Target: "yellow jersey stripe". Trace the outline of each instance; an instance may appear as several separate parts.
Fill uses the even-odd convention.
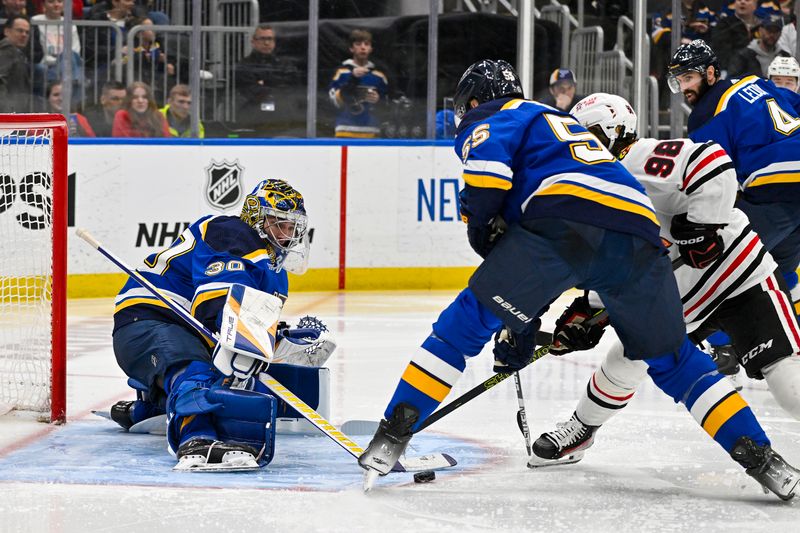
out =
[[[725,91],[719,101],[715,111],[715,116],[725,109],[730,98],[740,89],[744,86],[749,84],[759,79],[757,76],[747,76],[734,84]]]
[[[742,396],[738,393],[734,393],[715,407],[706,417],[703,423],[703,429],[713,438],[721,427],[731,418],[737,413],[748,406]]]
[[[556,182],[542,190],[535,192],[533,196],[556,195],[568,195],[578,197],[587,200],[612,208],[633,213],[644,217],[658,225],[658,222],[654,212],[640,205],[622,200],[622,199],[584,188],[573,184],[561,183]]]
[[[196,310],[198,306],[207,301],[215,298],[227,296],[228,288],[212,290],[198,294],[193,301],[191,309],[191,314],[194,315]]]
[[[243,258],[244,259],[252,261],[260,256],[267,255],[267,251],[264,247],[259,249],[255,250],[254,251],[242,256]]]
[[[166,304],[154,297],[150,298],[146,297],[142,297],[140,298],[133,298],[127,299],[121,302],[115,306],[115,313],[133,305],[143,304],[152,305],[169,309],[169,308]]]
[[[211,217],[200,224],[200,227],[199,227],[202,239],[205,240],[208,223],[216,217]]]
[[[411,364],[409,364],[401,377],[401,379],[428,396],[441,403],[446,397],[451,388],[434,379]]]
[[[777,174],[773,174],[756,177],[747,187],[755,187],[765,185],[780,183],[800,183],[800,173],[779,173]]]
[[[495,188],[503,190],[510,190],[512,186],[512,182],[506,179],[500,178],[495,176],[483,174],[479,174],[468,172],[463,172],[462,177],[464,179],[465,183],[471,186],[482,188]]]
[[[521,105],[527,101],[523,99],[512,99],[501,107],[501,110],[515,109],[519,107]]]

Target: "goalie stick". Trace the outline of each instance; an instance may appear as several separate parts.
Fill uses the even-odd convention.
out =
[[[260,381],[278,397],[293,407],[307,420],[324,434],[357,459],[363,452],[362,448],[276,380],[263,371],[259,376]],[[144,288],[150,292],[190,326],[213,344],[217,343],[216,335],[208,329],[188,311],[176,303],[145,278],[140,272],[130,267],[122,260],[105,248],[86,230],[78,227],[76,234],[136,281]],[[407,457],[399,460],[392,471],[401,472],[409,472],[447,468],[458,464],[450,455],[440,453],[416,457]]]

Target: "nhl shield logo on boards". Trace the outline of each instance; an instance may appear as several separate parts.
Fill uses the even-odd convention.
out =
[[[237,160],[232,163],[224,160],[220,163],[212,160],[211,165],[205,169],[207,177],[205,192],[206,201],[213,207],[223,211],[234,207],[238,207],[243,195],[243,188],[242,184],[243,174],[243,168]]]

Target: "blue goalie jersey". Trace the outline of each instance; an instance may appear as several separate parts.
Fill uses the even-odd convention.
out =
[[[533,101],[503,98],[487,102],[471,110],[465,115],[457,133],[455,149],[463,164],[463,178],[466,185],[461,194],[463,212],[483,225],[500,213],[508,224],[523,220],[551,217],[568,219],[625,233],[637,235],[660,247],[659,228],[653,205],[640,184],[596,138],[567,113]]]
[[[714,141],[721,145],[733,160],[744,198],[754,203],[779,202],[800,202],[800,95],[779,87],[756,76],[749,76],[733,83],[727,80],[719,81],[709,88],[690,115],[688,126],[690,138],[695,142]]]
[[[219,331],[218,319],[231,284],[238,283],[269,293],[285,300],[288,292],[288,280],[286,271],[277,272],[273,270],[272,252],[254,229],[237,217],[229,216],[206,216],[191,224],[169,248],[149,256],[144,260],[146,267],[138,269],[147,279],[177,303],[187,309],[211,331]],[[130,277],[115,300],[114,331],[133,321],[151,319],[184,324],[173,312]]]

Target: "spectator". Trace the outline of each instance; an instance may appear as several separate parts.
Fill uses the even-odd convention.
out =
[[[130,15],[141,18],[148,17],[156,23],[154,24],[165,25],[171,24],[169,18],[164,12],[158,11],[150,11],[149,8],[153,2],[152,0],[125,0],[125,4],[130,5]],[[115,8],[113,0],[102,0],[95,3],[92,7],[87,18],[90,18],[98,13],[102,13]]]
[[[2,5],[0,5],[0,19],[7,19],[15,15],[25,17],[30,23],[32,11],[26,4],[26,0],[2,0]],[[29,38],[24,52],[28,61],[32,60],[34,64],[39,63],[43,55],[43,51],[38,34],[38,28],[32,24],[30,39]]]
[[[695,39],[703,39],[710,44],[711,30],[716,26],[717,20],[716,14],[709,8],[703,0],[682,0],[682,27],[681,42],[689,42]],[[668,12],[664,17],[661,13],[654,13],[652,17],[652,40],[654,45],[659,45],[664,37],[670,35],[672,28],[672,13]],[[665,41],[669,49],[669,36]]]
[[[767,78],[769,66],[779,52],[776,46],[783,24],[782,18],[778,15],[770,15],[762,20],[758,28],[758,37],[752,40],[748,46],[744,49],[736,51],[731,59],[729,67],[729,78],[739,78],[751,75]]]
[[[4,39],[0,40],[0,109],[4,112],[29,112],[32,107],[30,103],[32,97],[30,71],[30,66],[24,51],[28,44],[30,33],[30,24],[24,16],[18,15],[11,15],[5,22],[3,31]]]
[[[69,132],[69,137],[95,137],[96,135],[85,116],[79,113],[70,113],[68,120]],[[47,112],[63,114],[62,84],[61,80],[57,80],[48,86],[46,94],[47,106]]]
[[[373,50],[371,33],[365,30],[356,29],[349,34],[351,58],[344,61],[334,75],[329,87],[329,95],[332,102],[340,111],[336,120],[335,137],[376,138],[380,131],[379,122],[374,112],[377,104],[388,94],[388,80],[384,73],[376,68],[374,64],[369,58]]]
[[[169,133],[173,137],[191,138],[191,120],[190,113],[192,101],[191,89],[188,85],[178,84],[171,89],[169,95],[168,103],[160,110],[166,119],[169,129]],[[199,121],[198,126],[198,138],[205,138],[203,123]]]
[[[113,137],[132,137],[141,138],[166,137],[170,136],[169,128],[166,120],[157,107],[150,88],[147,84],[140,82],[133,82],[127,89],[124,105],[115,115],[112,131]]]
[[[577,102],[584,98],[583,94],[576,96],[577,84],[574,73],[568,69],[555,69],[550,77],[549,84],[549,94],[544,97],[540,102],[545,104],[568,112]]]
[[[794,57],[788,56],[778,56],[773,60],[768,69],[768,77],[776,86],[785,88],[796,93],[800,90],[800,65]]]
[[[78,20],[83,18],[84,10],[84,4],[83,0],[72,0],[72,16],[73,20]],[[44,6],[45,0],[32,0],[33,11],[38,14],[44,13]],[[92,2],[94,0],[89,0]]]
[[[163,99],[166,93],[166,87],[174,83],[175,65],[169,61],[160,44],[156,39],[156,33],[150,29],[144,29],[135,33],[135,48],[131,50],[123,49],[123,63],[133,61],[134,67],[134,80],[146,83]],[[153,26],[153,20],[146,18],[128,17],[125,26],[126,34],[133,28],[137,26]]]
[[[64,0],[43,0],[44,13],[35,15],[30,19],[34,22],[38,22],[38,37],[44,53],[42,59],[39,63],[47,84],[63,77],[62,53],[64,46],[64,29],[62,25],[56,24],[47,24],[48,21],[54,22],[63,21]],[[76,26],[72,28],[72,80],[79,86],[73,92],[73,96],[80,97],[80,82],[83,78],[80,58],[81,44]]]
[[[122,108],[126,95],[126,87],[121,83],[113,80],[104,83],[102,88],[99,106],[95,106],[87,110],[86,114],[93,129],[98,137],[112,137],[112,129],[116,112]]]
[[[275,51],[277,43],[274,30],[269,24],[261,24],[255,29],[251,39],[252,51],[235,66],[235,80],[237,100],[237,121],[240,125],[253,127],[262,132],[284,133],[288,126],[298,115],[293,96],[298,92],[300,72],[295,65],[276,55]]]
[[[757,6],[757,0],[735,0],[733,7],[733,14],[723,13],[713,33],[712,40],[712,48],[716,53],[722,71],[727,73],[732,58],[736,51],[746,48],[753,38],[753,33],[759,22],[755,14]]]
[[[106,28],[100,28],[96,31],[87,31],[85,44],[86,50],[86,67],[90,70],[97,69],[99,79],[105,78],[108,66],[114,57],[117,36],[117,32]],[[147,16],[147,12],[144,8],[134,5],[134,0],[111,0],[107,2],[96,3],[86,20],[93,21],[110,21],[117,25],[122,31],[123,42],[119,45],[124,47],[125,27],[126,20],[133,16],[143,18]]]

